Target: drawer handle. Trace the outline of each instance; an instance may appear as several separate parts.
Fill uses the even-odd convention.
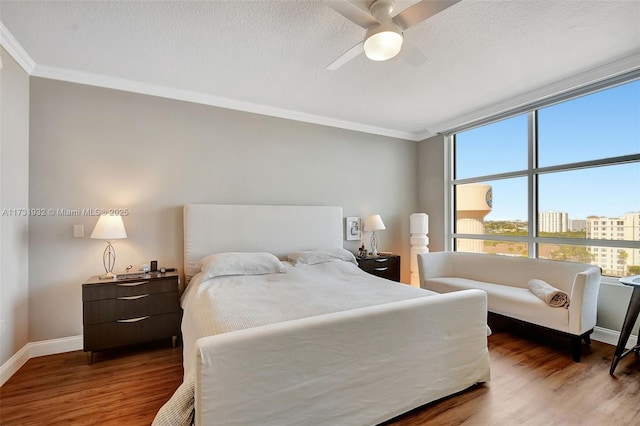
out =
[[[387,262],[390,260],[387,258],[383,259],[375,259],[375,262],[379,262],[379,263],[383,262]]]
[[[376,271],[385,271],[389,269],[388,267],[383,267],[379,268],[375,268]]]
[[[133,323],[141,321],[146,319],[150,317],[148,316],[144,316],[142,317],[135,318],[129,319],[125,319],[117,320],[118,323]]]
[[[136,300],[149,296],[149,294],[144,294],[140,295],[132,296],[119,297],[116,299],[121,300]]]
[[[140,282],[122,283],[118,283],[115,285],[119,286],[128,287],[136,286],[148,283],[148,281],[142,281]]]

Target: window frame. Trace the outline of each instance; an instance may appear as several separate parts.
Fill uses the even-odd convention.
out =
[[[537,232],[538,226],[538,177],[544,174],[632,163],[640,163],[640,153],[540,167],[537,166],[538,162],[537,141],[538,110],[559,103],[632,82],[640,79],[640,69],[632,72],[558,95],[546,100],[533,103],[508,112],[484,119],[460,128],[453,129],[444,133],[446,142],[445,161],[447,176],[445,180],[446,226],[445,251],[455,251],[457,239],[487,240],[520,242],[527,245],[528,257],[538,258],[540,244],[551,244],[593,247],[627,248],[640,249],[640,241],[600,239],[589,239],[550,237],[539,237]],[[455,187],[462,184],[479,183],[517,177],[527,177],[527,202],[528,236],[517,236],[482,234],[465,234],[456,232],[456,208]],[[456,179],[456,160],[456,135],[462,132],[527,113],[528,132],[527,147],[527,169],[501,173]],[[604,282],[617,282],[619,278],[603,275]]]

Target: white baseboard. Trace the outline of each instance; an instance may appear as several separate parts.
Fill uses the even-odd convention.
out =
[[[593,333],[590,337],[594,340],[612,345],[617,347],[618,340],[620,336],[620,332],[596,326]],[[631,335],[626,345],[626,348],[631,348],[638,344],[638,336]]]
[[[26,346],[29,346],[29,358],[69,352],[83,349],[83,338],[82,334],[77,336],[73,336],[62,338],[30,343]]]
[[[83,349],[83,335],[73,336],[64,338],[28,343],[15,354],[0,367],[0,386],[4,385],[9,378],[19,370],[29,359],[37,357],[79,350]]]
[[[28,344],[22,348],[1,366],[0,367],[0,386],[4,385],[5,382],[14,374],[30,359],[29,354]]]

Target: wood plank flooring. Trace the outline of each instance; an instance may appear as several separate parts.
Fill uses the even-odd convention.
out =
[[[491,382],[478,386],[454,396],[420,408],[386,423],[390,425],[500,425],[536,426],[559,425],[640,425],[640,359],[631,355],[620,362],[614,377],[607,374],[614,347],[598,342],[583,347],[583,359],[581,363],[571,361],[569,341],[542,335],[533,337],[528,330],[495,329],[489,340],[492,374]],[[84,352],[73,352],[31,359],[0,390],[0,425],[149,425],[157,411],[179,385],[182,377],[181,348],[173,349],[163,342],[159,345],[96,354],[94,365],[87,365]]]
[[[146,348],[134,347],[122,350],[94,353],[94,364],[88,366],[85,352],[78,351],[30,359],[21,369],[0,388],[0,425],[149,425],[159,409],[182,381],[182,347],[174,348],[166,341],[150,345]]]

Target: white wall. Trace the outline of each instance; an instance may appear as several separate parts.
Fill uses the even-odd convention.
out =
[[[365,216],[372,213],[380,213],[388,230],[379,233],[381,250],[395,252],[403,256],[402,280],[409,283],[409,216],[416,209],[417,145],[413,142],[143,95],[32,77],[31,82],[31,139],[29,204],[33,208],[128,208],[132,214],[124,218],[129,238],[115,242],[118,257],[115,270],[121,271],[127,264],[139,265],[155,258],[164,266],[182,266],[182,205],[186,203],[311,204],[343,206],[344,216]],[[92,274],[102,273],[103,241],[72,237],[72,224],[84,224],[86,236],[90,235],[97,217],[30,217],[29,275],[30,339],[34,341],[77,335],[82,333],[81,283]],[[345,241],[346,248],[356,251],[358,243]]]
[[[2,67],[0,71],[0,211],[4,212],[0,219],[0,366],[4,363],[28,343],[28,218],[24,216],[12,216],[5,209],[28,208],[29,126],[29,77],[5,50],[0,48]]]

